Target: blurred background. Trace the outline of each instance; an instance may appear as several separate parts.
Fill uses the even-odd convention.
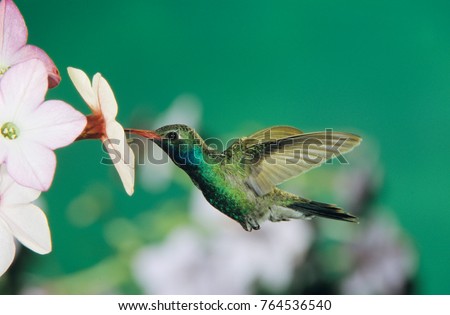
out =
[[[337,204],[360,217],[359,225],[324,220],[266,223],[259,232],[246,233],[240,226],[209,206],[184,173],[170,164],[137,166],[135,195],[127,196],[112,165],[100,165],[101,158],[106,156],[99,141],[82,141],[57,151],[58,165],[53,187],[38,200],[48,216],[53,240],[53,252],[42,257],[22,247],[11,269],[0,280],[0,293],[101,294],[107,293],[128,294],[249,294],[253,293],[304,294],[450,294],[450,203],[448,199],[448,166],[445,161],[450,151],[448,122],[450,115],[450,1],[417,1],[296,0],[288,1],[111,1],[15,0],[29,27],[29,42],[43,48],[53,59],[62,73],[63,82],[46,97],[65,100],[84,113],[90,113],[67,77],[66,66],[82,68],[91,76],[100,71],[113,86],[119,105],[118,120],[126,127],[155,128],[167,123],[189,123],[205,137],[217,137],[224,140],[249,134],[271,125],[291,125],[306,131],[318,131],[327,128],[361,134],[364,144],[346,156],[350,165],[325,165],[284,184],[283,188],[311,199]],[[148,151],[157,156],[163,154],[150,146]],[[145,152],[138,152],[145,163]]]

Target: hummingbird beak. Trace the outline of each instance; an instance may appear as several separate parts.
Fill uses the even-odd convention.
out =
[[[154,131],[152,130],[131,129],[130,129],[125,129],[125,131],[134,134],[139,135],[145,138],[152,140],[161,140],[161,136]]]

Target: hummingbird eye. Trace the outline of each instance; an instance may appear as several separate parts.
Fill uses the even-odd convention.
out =
[[[166,138],[170,140],[178,140],[178,133],[177,133],[173,131],[170,132],[166,134]]]

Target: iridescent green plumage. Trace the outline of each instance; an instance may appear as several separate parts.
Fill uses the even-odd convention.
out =
[[[278,189],[277,185],[310,169],[318,166],[331,158],[352,150],[361,140],[358,136],[346,133],[326,132],[304,133],[298,129],[286,126],[278,126],[265,129],[247,137],[239,139],[223,152],[219,152],[208,147],[200,136],[190,127],[183,125],[168,125],[155,131],[162,139],[153,139],[171,158],[177,166],[183,169],[202,192],[209,203],[226,215],[240,223],[245,230],[259,229],[262,221],[269,220],[274,222],[300,218],[307,219],[317,216],[346,221],[356,222],[356,218],[333,205],[308,200]]]

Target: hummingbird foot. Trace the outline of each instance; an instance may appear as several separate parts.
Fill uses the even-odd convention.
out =
[[[260,225],[259,224],[254,218],[248,217],[245,222],[242,222],[241,225],[246,231],[250,232],[253,230],[258,230],[260,229]]]

